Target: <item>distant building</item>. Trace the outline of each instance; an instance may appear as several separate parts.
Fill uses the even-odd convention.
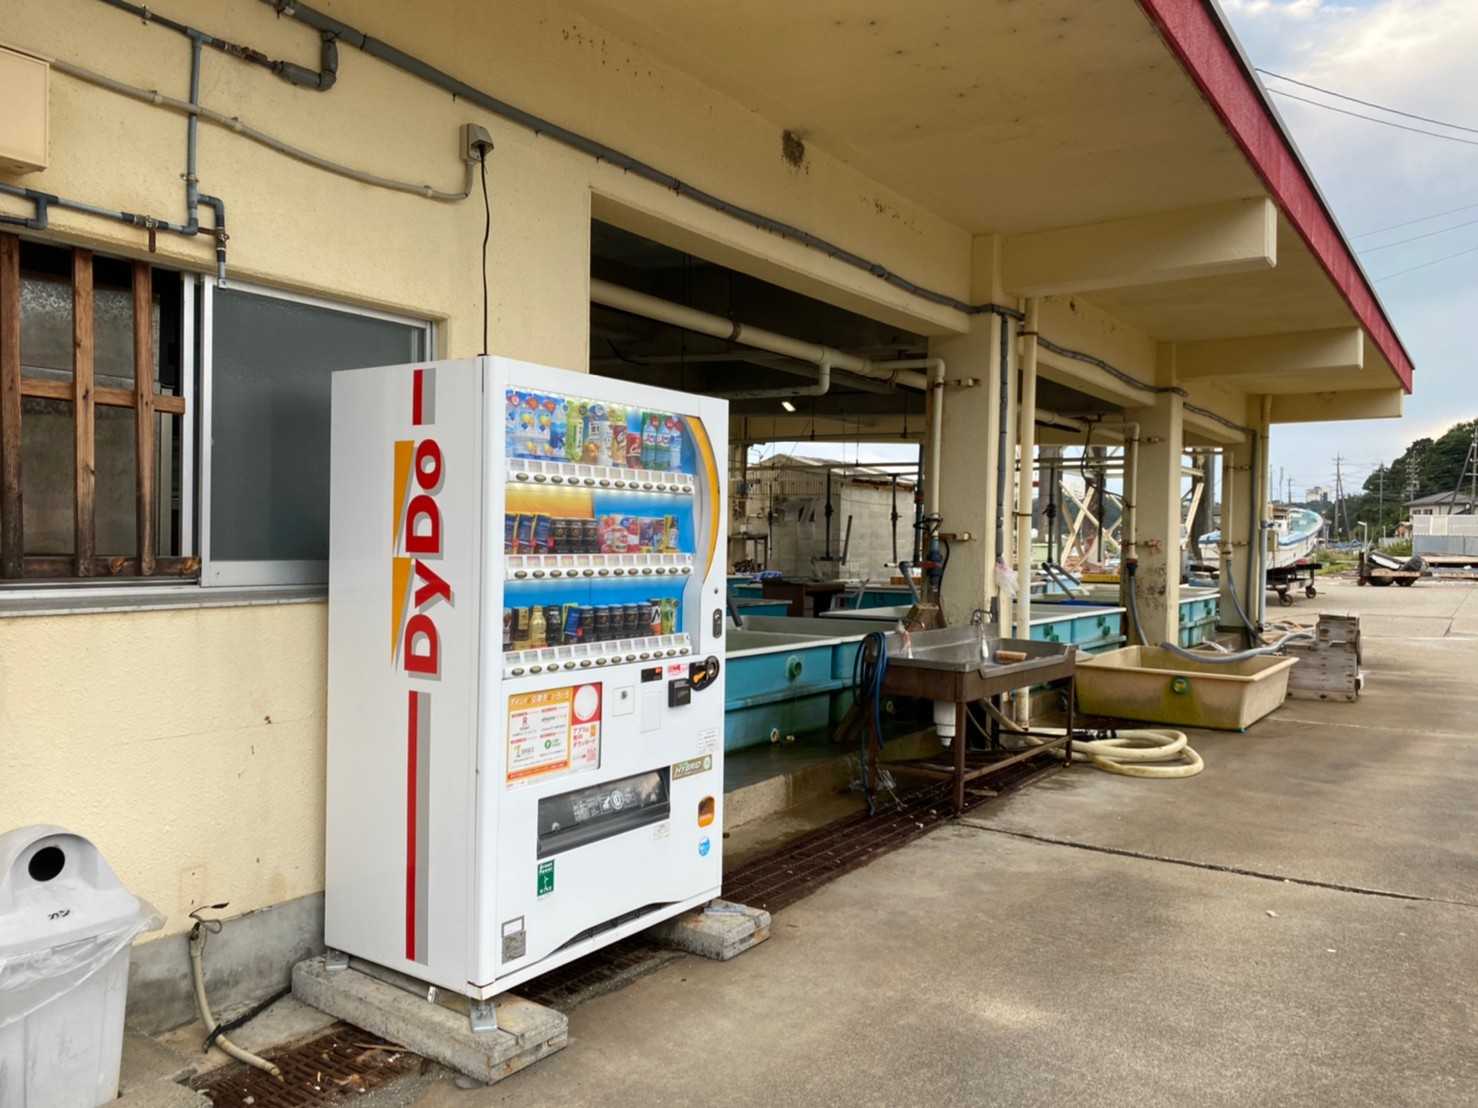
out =
[[[1332,490],[1327,486],[1314,486],[1306,489],[1304,503],[1329,503],[1332,495]]]
[[[737,517],[730,525],[731,561],[764,559],[764,568],[794,575],[853,576],[885,580],[898,559],[912,557],[914,473],[902,468],[879,468],[811,457],[780,455],[748,468],[745,487],[733,489]],[[833,507],[829,519],[826,509],[829,498]],[[768,542],[761,544],[758,537],[767,535]]]
[[[1475,506],[1475,499],[1467,494],[1447,492],[1430,495],[1406,502],[1405,505],[1413,517],[1425,515],[1460,515],[1473,514]]]

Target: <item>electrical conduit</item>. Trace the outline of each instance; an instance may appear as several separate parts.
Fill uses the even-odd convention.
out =
[[[197,104],[164,95],[158,91],[133,86],[61,60],[52,61],[52,68],[56,71],[142,102],[198,117],[300,162],[372,186],[406,193],[444,202],[454,202],[466,199],[472,187],[476,163],[467,161],[464,184],[460,192],[439,191],[431,186],[393,180],[336,163],[290,145],[247,125],[240,120]]]

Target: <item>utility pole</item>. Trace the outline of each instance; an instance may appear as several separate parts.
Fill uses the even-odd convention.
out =
[[[1405,514],[1405,506],[1417,498],[1417,494],[1420,490],[1420,480],[1419,475],[1422,459],[1422,453],[1417,447],[1408,452],[1405,468],[1403,518]]]
[[[1343,502],[1344,498],[1342,480],[1342,456],[1338,454],[1334,460],[1336,469],[1335,484],[1335,511],[1334,528],[1336,539],[1348,538],[1348,522]]]
[[[1380,529],[1380,538],[1385,539],[1384,500],[1384,480],[1386,468],[1383,463],[1378,463],[1379,488],[1378,501],[1378,525]]]
[[[1454,490],[1449,499],[1449,511],[1455,513],[1457,499],[1460,495],[1464,483],[1470,483],[1470,491],[1469,506],[1466,514],[1472,514],[1478,506],[1478,421],[1475,421],[1472,433],[1472,439]]]

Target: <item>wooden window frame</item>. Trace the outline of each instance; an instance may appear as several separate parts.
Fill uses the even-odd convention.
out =
[[[20,352],[20,238],[0,232],[0,580],[111,577],[197,578],[201,562],[194,556],[158,557],[156,547],[155,413],[188,417],[187,397],[155,394],[152,313],[152,266],[143,262],[132,262],[133,350],[134,385],[132,389],[97,387],[94,381],[93,251],[81,248],[72,249],[73,371],[71,382],[22,376]],[[74,422],[74,555],[25,556],[22,493],[21,407],[24,396],[72,402]],[[137,548],[132,555],[99,555],[96,550],[95,473],[95,412],[98,405],[135,410]]]

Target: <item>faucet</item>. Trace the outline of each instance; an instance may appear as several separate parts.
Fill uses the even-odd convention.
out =
[[[981,609],[977,609],[972,612],[970,620],[971,625],[977,629],[979,641],[981,663],[986,663],[990,661],[987,633],[987,613]]]

